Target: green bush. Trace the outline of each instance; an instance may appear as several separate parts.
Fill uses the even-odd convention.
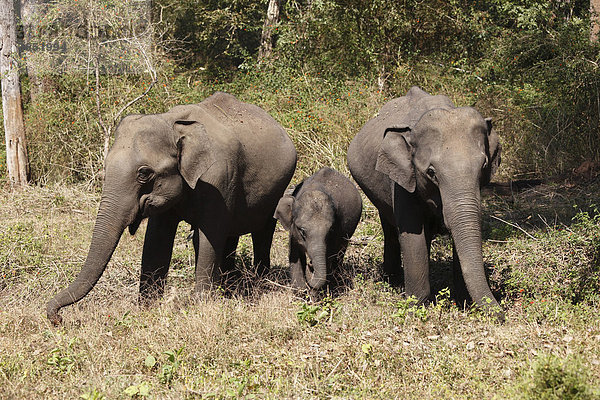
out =
[[[267,62],[257,61],[260,36],[267,6],[263,0],[238,0],[231,2],[200,0],[173,1],[164,0],[154,3],[156,53],[151,57],[157,71],[157,83],[147,96],[124,113],[165,111],[175,104],[201,101],[216,90],[224,90],[265,108],[289,131],[299,151],[301,175],[305,175],[326,164],[345,171],[344,157],[349,141],[387,99],[403,95],[414,84],[434,94],[447,94],[458,106],[474,106],[492,119],[504,145],[502,173],[506,177],[528,172],[544,176],[566,173],[584,160],[599,161],[600,91],[600,47],[589,41],[589,3],[580,0],[567,2],[504,0],[485,2],[448,1],[336,0],[282,2],[281,17],[275,31],[275,51]],[[102,165],[103,132],[98,117],[94,79],[88,67],[87,73],[54,74],[50,71],[37,79],[45,80],[46,92],[25,98],[26,120],[33,181],[40,183],[65,180],[95,182]],[[150,80],[141,66],[144,60],[128,52],[127,59],[136,71],[120,75],[101,75],[100,111],[105,123],[111,124],[118,110],[145,90]],[[60,1],[44,17],[40,37],[58,37],[81,46],[83,36],[91,35],[90,29],[80,32],[63,20],[61,7],[85,20],[86,2]],[[112,35],[102,23],[118,11],[109,1],[94,5],[102,35]],[[114,26],[122,35],[131,28],[123,24]],[[69,58],[69,62],[84,72],[84,66]],[[121,54],[111,47],[111,60]],[[34,86],[25,82],[25,93]]]
[[[526,372],[522,383],[515,393],[516,397],[521,399],[550,400],[584,400],[596,398],[600,393],[590,385],[591,380],[582,360],[573,356],[565,358],[552,355],[541,355],[533,362],[532,369]]]
[[[95,83],[90,83],[84,74],[57,76],[44,76],[48,86],[44,92],[40,93],[26,105],[25,120],[28,138],[28,149],[31,167],[31,174],[34,182],[43,183],[60,181],[75,182],[95,182],[103,167],[102,154],[103,150],[104,134],[99,122]],[[111,126],[116,113],[126,104],[144,91],[149,82],[144,76],[124,75],[108,75],[102,77],[99,96],[100,110],[105,126]],[[122,116],[137,112],[154,112],[165,107],[161,91],[158,85],[143,100],[130,107]]]
[[[251,0],[236,0],[232,1],[214,0],[189,0],[183,1],[161,0],[154,3],[156,16],[161,15],[160,27],[165,39],[162,43],[163,49],[183,66],[189,69],[201,68],[213,77],[229,73],[254,56],[257,52],[263,24],[266,12],[266,5],[264,1]]]
[[[572,303],[591,303],[599,300],[600,288],[600,216],[597,212],[591,215],[586,212],[580,212],[575,217],[572,225],[550,230],[536,235],[535,240],[525,239],[513,239],[516,245],[510,253],[498,253],[493,261],[496,266],[492,279],[498,281],[499,286],[503,287],[507,298],[517,301],[522,301],[524,305],[536,302],[542,302],[552,299],[559,299]]]

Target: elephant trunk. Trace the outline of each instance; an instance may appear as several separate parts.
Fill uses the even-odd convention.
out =
[[[451,233],[460,263],[462,272],[467,289],[474,302],[484,308],[494,307],[500,309],[489,287],[485,274],[482,251],[480,193],[478,184],[473,183],[472,187],[456,188],[446,195],[442,191],[443,214],[445,223]],[[503,315],[500,311],[496,316],[503,320]]]
[[[308,251],[312,262],[313,268],[313,275],[307,280],[309,286],[313,289],[317,290],[324,286],[327,280],[327,260],[325,240],[321,240],[318,244],[310,245],[308,247]]]
[[[93,232],[90,248],[84,265],[75,280],[65,289],[60,292],[51,300],[47,303],[47,316],[54,325],[60,324],[62,319],[58,313],[62,307],[75,303],[84,297],[92,289],[103,273],[118,243],[122,233],[127,225],[131,222],[125,213],[114,213],[113,201],[103,196],[99,209]]]

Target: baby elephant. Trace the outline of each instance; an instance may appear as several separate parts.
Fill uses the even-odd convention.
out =
[[[340,265],[349,241],[359,221],[362,210],[362,200],[354,184],[347,178],[335,170],[326,167],[321,169],[298,185],[291,194],[285,194],[279,201],[274,217],[289,231],[290,242],[289,257],[291,278],[293,287],[307,289],[314,293],[330,281],[331,275]],[[307,254],[312,262],[312,268],[307,263]]]

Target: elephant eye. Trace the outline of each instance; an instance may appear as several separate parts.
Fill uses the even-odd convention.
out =
[[[147,183],[152,179],[154,175],[154,171],[149,167],[145,166],[143,166],[138,169],[137,174],[137,180],[138,182],[143,184]]]
[[[429,166],[426,171],[426,173],[430,179],[434,179],[436,174],[435,168],[433,166]]]

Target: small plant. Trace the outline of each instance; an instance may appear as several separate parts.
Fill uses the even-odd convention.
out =
[[[81,399],[88,400],[104,400],[106,397],[100,392],[95,389],[91,389],[91,390],[79,396]]]
[[[228,386],[225,391],[226,398],[238,398],[242,397],[247,387],[248,383],[248,379],[245,375],[244,377],[240,378],[235,377],[228,379]]]
[[[436,300],[435,307],[438,311],[438,320],[440,320],[443,312],[451,309],[455,304],[452,299],[450,290],[447,286],[446,288],[440,290],[436,296]]]
[[[48,365],[52,366],[59,372],[66,373],[68,374],[71,370],[74,364],[74,359],[66,354],[59,348],[53,348],[50,352],[47,362]]]
[[[120,327],[118,326],[127,327],[131,327],[134,321],[134,317],[130,314],[130,310],[124,313],[124,315],[120,318],[115,320],[115,324],[114,322],[115,327]]]
[[[301,304],[301,309],[296,314],[299,322],[307,324],[309,326],[314,326],[324,321],[331,321],[334,315],[340,308],[340,304],[332,298],[328,296],[318,304],[312,305],[304,303]]]
[[[149,369],[151,369],[155,366],[157,362],[156,358],[152,355],[148,355],[145,359],[144,362],[144,366]]]
[[[149,396],[151,387],[147,381],[142,381],[141,383],[127,387],[124,391],[125,394],[133,398],[144,398]]]
[[[443,310],[447,310],[451,308],[453,304],[449,287],[440,290],[436,296],[436,307]]]
[[[361,345],[361,349],[364,355],[365,359],[369,359],[372,357],[373,347],[371,343],[365,343]]]
[[[72,353],[73,346],[77,340],[77,338],[72,338],[69,342],[66,349],[62,349],[57,347],[51,350],[48,358],[46,364],[54,367],[56,371],[61,373],[68,374],[72,369],[75,363],[75,359]]]
[[[163,354],[167,355],[167,360],[163,365],[159,373],[159,378],[160,382],[169,386],[176,376],[178,370],[181,364],[180,358],[182,353],[183,353],[184,347],[178,349],[173,351],[165,351]]]
[[[408,316],[413,315],[424,323],[428,318],[428,313],[427,309],[424,304],[417,305],[418,301],[415,296],[411,296],[407,298],[396,303],[397,311],[392,316],[399,318],[404,322]]]
[[[470,308],[470,314],[476,318],[486,322],[494,322],[498,321],[498,317],[502,312],[502,308],[498,305],[492,306],[492,300],[489,298],[484,296],[482,299],[484,306],[478,305],[473,303]]]

